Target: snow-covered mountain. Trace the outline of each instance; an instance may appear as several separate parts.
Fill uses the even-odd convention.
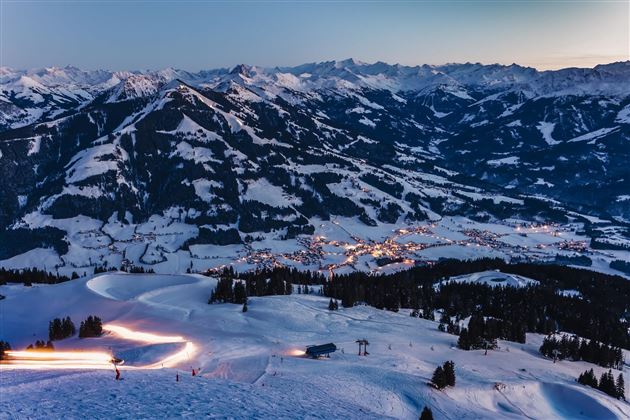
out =
[[[622,246],[627,243],[630,214],[630,93],[630,62],[578,69],[541,72],[516,65],[455,64],[413,67],[348,60],[308,64],[289,68],[262,68],[243,65],[194,73],[172,69],[138,72],[83,71],[72,67],[29,70],[0,69],[0,229],[4,229],[0,260],[37,248],[55,247],[60,258],[53,265],[75,264],[119,263],[121,259],[154,264],[181,250],[193,253],[196,245],[254,245],[264,239],[293,241],[316,234],[325,223],[342,219],[358,225],[357,232],[444,221],[455,216],[489,224],[515,220],[543,223],[583,223],[581,233]],[[159,235],[165,226],[175,231],[167,243],[144,242],[138,238]],[[136,240],[148,246],[129,257],[126,242]],[[109,260],[97,249],[120,254],[118,260]],[[596,228],[606,220],[607,228]]]

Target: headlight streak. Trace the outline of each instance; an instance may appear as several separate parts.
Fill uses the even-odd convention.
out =
[[[4,353],[7,359],[0,361],[0,369],[24,369],[41,370],[64,369],[113,370],[113,355],[109,353],[100,351],[53,351],[45,350],[15,351],[11,350]],[[184,348],[153,363],[140,366],[118,365],[119,369],[131,370],[146,369],[157,369],[174,367],[188,360],[193,356],[197,349],[195,345],[181,336],[163,336],[147,332],[137,331],[119,325],[105,324],[102,329],[125,340],[142,342],[148,344],[185,343]]]

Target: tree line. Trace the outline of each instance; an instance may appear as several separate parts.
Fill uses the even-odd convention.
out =
[[[480,338],[488,339],[499,338],[522,342],[525,332],[548,334],[561,330],[617,347],[630,348],[630,336],[626,317],[630,310],[630,282],[623,278],[571,267],[525,263],[509,264],[497,259],[483,259],[474,261],[444,260],[430,266],[416,267],[406,271],[385,275],[373,275],[357,272],[344,275],[337,275],[323,284],[323,294],[330,298],[339,299],[344,307],[366,304],[382,309],[397,311],[401,308],[411,308],[415,314],[432,320],[434,310],[440,309],[448,316],[460,320],[472,315],[494,319],[472,332],[468,330],[462,344],[470,338],[470,347],[475,347]],[[448,282],[435,285],[441,280],[453,276],[495,269],[532,278],[540,283],[522,287],[492,287],[487,285]],[[566,289],[578,290],[581,296],[566,296],[560,292]],[[456,332],[457,328],[452,326],[452,331]]]
[[[56,284],[80,278],[80,275],[74,271],[68,276],[50,272],[36,268],[18,269],[12,269],[0,268],[0,285],[11,283],[21,283],[28,287],[34,284]],[[144,267],[132,265],[128,267],[121,266],[120,269],[113,267],[108,269],[103,266],[96,266],[94,269],[94,274],[118,271],[133,273],[145,273],[152,274],[156,272],[151,268],[145,269]],[[88,274],[84,272],[83,275]]]
[[[76,329],[74,324],[69,316],[62,319],[56,318],[49,322],[49,341],[61,340],[72,336],[76,333]]]
[[[594,373],[593,368],[584,372],[578,377],[577,382],[584,385],[597,389],[615,398],[625,400],[625,381],[622,373],[619,373],[616,381],[611,370],[603,372],[599,380],[597,378]]]
[[[565,334],[559,339],[554,336],[545,337],[539,350],[544,356],[558,360],[562,360],[567,359],[575,361],[584,361],[596,364],[603,367],[607,367],[617,369],[622,369],[624,362],[623,353],[621,348],[608,345],[603,343],[599,343],[595,340],[590,340],[582,339],[576,336],[570,337]]]
[[[485,319],[481,314],[473,314],[470,319],[467,328],[462,328],[458,340],[457,344],[460,349],[467,350],[483,349],[487,350],[497,348],[497,339],[501,339],[521,343],[526,343],[525,323],[517,322],[495,318],[491,318]]]
[[[0,268],[0,286],[9,283],[22,283],[27,286],[34,284],[56,284],[71,280],[79,277],[77,273],[73,273],[72,277],[56,274],[35,268],[21,269],[22,270]]]
[[[248,273],[238,276],[231,266],[224,269],[220,275],[216,287],[211,293],[208,303],[225,303],[246,304],[248,295],[249,296],[291,295],[293,291],[293,286],[289,277],[286,277],[286,272],[267,277],[260,272]],[[263,271],[266,273],[271,273],[271,271]]]

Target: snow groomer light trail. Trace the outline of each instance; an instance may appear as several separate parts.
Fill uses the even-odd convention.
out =
[[[115,358],[113,354],[102,351],[53,351],[43,350],[15,351],[11,350],[5,352],[5,359],[0,362],[0,368],[7,369],[36,369],[40,370],[59,369],[111,369],[114,365],[123,362]],[[196,351],[195,345],[181,336],[164,336],[148,332],[134,330],[119,325],[107,324],[103,326],[103,330],[124,340],[135,341],[150,344],[185,343],[183,348],[153,363],[140,366],[119,366],[125,369],[159,369],[165,367],[173,367],[189,359]]]

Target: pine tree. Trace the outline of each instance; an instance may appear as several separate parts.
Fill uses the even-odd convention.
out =
[[[586,385],[586,372],[584,372],[580,374],[577,379],[577,382],[581,384]]]
[[[443,367],[442,366],[438,366],[434,372],[431,382],[439,389],[443,389],[446,385],[446,381]]]
[[[99,317],[90,315],[86,320],[81,322],[79,330],[79,337],[81,338],[94,337],[98,337],[102,335],[102,322]]]
[[[420,416],[419,420],[433,420],[433,417],[431,409],[427,406],[425,406]]]
[[[332,311],[335,310],[335,305],[332,298],[330,298],[329,305],[328,304],[328,309]]]
[[[243,304],[246,302],[247,296],[245,287],[242,281],[237,281],[234,287],[234,301],[233,303],[239,304]]]
[[[55,319],[49,322],[49,329],[48,331],[50,340],[55,340],[60,338],[61,332],[61,321],[59,318],[55,318]]]
[[[616,386],[616,390],[617,398],[625,400],[625,382],[622,373],[619,373],[617,380]]]
[[[599,383],[599,389],[609,395],[616,397],[617,395],[617,386],[615,383],[614,377],[611,370],[607,371],[609,372],[604,372],[601,376]]]
[[[245,301],[243,305],[242,312],[244,313],[248,311],[247,301]]]
[[[69,316],[67,316],[62,322],[62,329],[63,337],[66,338],[72,336],[76,333],[76,329],[74,324]]]
[[[457,346],[461,349],[466,350],[470,350],[471,348],[471,344],[469,338],[468,329],[466,328],[462,328],[458,339]]]
[[[5,351],[11,350],[11,347],[9,343],[4,341],[0,340],[0,360],[2,360],[4,356]]]
[[[446,386],[455,386],[456,379],[455,372],[455,366],[453,361],[449,361],[445,362],[443,367],[444,375]]]
[[[590,370],[583,372],[578,378],[578,383],[594,388],[598,388],[598,382],[593,370],[594,369],[590,369]]]

